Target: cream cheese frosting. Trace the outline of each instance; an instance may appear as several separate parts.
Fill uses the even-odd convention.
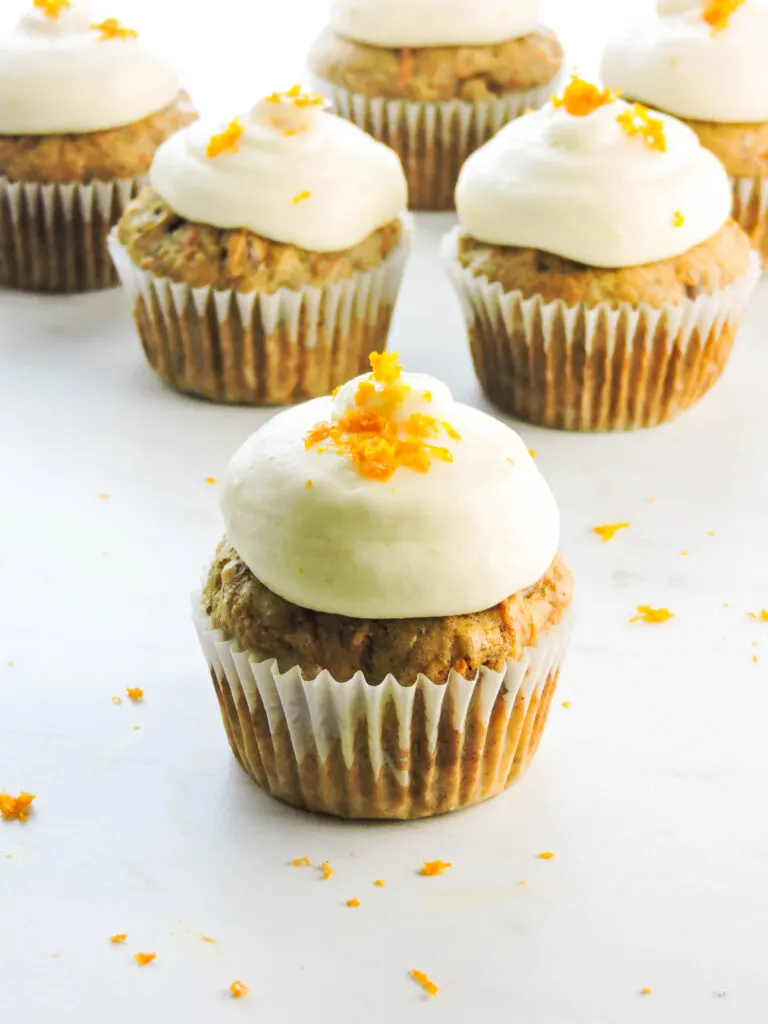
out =
[[[88,133],[116,128],[137,122],[169,106],[180,92],[179,76],[170,63],[133,31],[113,20],[97,23],[91,5],[83,0],[71,0],[68,5],[52,3],[47,8],[35,7],[31,6],[7,35],[0,38],[0,135]]]
[[[446,385],[421,374],[403,374],[396,384],[401,396],[393,408],[385,384],[375,383],[375,375],[351,381],[333,397],[320,398],[279,414],[250,438],[233,457],[225,477],[222,505],[228,538],[256,577],[279,596],[305,608],[354,617],[386,619],[456,615],[485,610],[542,578],[559,547],[559,517],[554,498],[518,434],[494,418],[454,401]],[[408,453],[391,474],[378,463],[375,445],[364,455],[371,460],[362,467],[340,451],[338,437],[350,415],[374,414],[389,406],[390,429],[427,435],[436,452],[420,470],[408,467]]]
[[[323,100],[295,89],[260,100],[249,113],[227,127],[200,121],[173,136],[158,149],[150,173],[150,184],[174,210],[187,219],[224,229],[245,228],[261,236],[312,251],[331,252],[354,247],[384,224],[397,218],[407,206],[407,183],[397,154],[352,124],[325,111]]]
[[[721,28],[715,29],[704,19],[703,3],[666,0],[666,4],[659,7],[660,16],[650,16],[632,23],[607,45],[602,64],[602,78],[609,87],[621,89],[624,95],[685,118],[728,123],[760,123],[768,121],[768,74],[766,70],[766,52],[768,48],[768,2],[764,0],[747,0],[728,16]]]
[[[491,244],[541,249],[590,266],[601,267],[634,266],[675,257],[713,236],[727,222],[733,199],[727,173],[714,155],[702,147],[693,131],[677,120],[630,106],[612,97],[591,112],[578,117],[554,102],[509,124],[466,161],[457,185],[456,200],[460,224],[474,238]],[[661,149],[645,137],[656,132]]]
[[[338,34],[360,43],[387,48],[477,45],[490,45],[524,36],[536,30],[539,24],[540,0],[335,0],[331,10],[331,27]]]

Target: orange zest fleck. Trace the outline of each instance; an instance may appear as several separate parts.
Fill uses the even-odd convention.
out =
[[[323,874],[323,881],[327,881],[331,878],[333,874],[333,870],[326,860],[321,864],[321,870]]]
[[[308,479],[305,486],[306,489],[311,490],[313,487],[313,483],[311,479]]]
[[[157,954],[153,953],[139,952],[134,955],[134,959],[139,966],[146,966],[156,959]]]
[[[537,854],[537,859],[546,860],[550,860],[554,858],[555,854],[550,851],[544,851]]]
[[[17,797],[14,797],[9,794],[0,793],[0,815],[3,820],[17,820],[23,823],[27,821],[30,815],[32,802],[36,799],[36,795],[21,791]]]
[[[764,609],[757,613],[748,613],[748,617],[754,620],[764,622],[768,622],[768,610]]]
[[[683,226],[685,222],[685,218],[681,211],[676,211],[673,216],[672,222],[674,227],[679,228]]]
[[[746,0],[712,0],[705,5],[701,15],[702,20],[712,28],[712,35],[716,35],[723,31],[728,25],[731,17],[743,4]]]
[[[665,622],[674,617],[674,613],[665,608],[661,608],[655,609],[648,605],[641,605],[637,607],[638,615],[628,620],[631,622],[643,621],[652,624]]]
[[[572,703],[568,700],[561,702],[561,706],[565,709],[570,709]]]
[[[202,938],[204,942],[211,944],[216,944],[216,940],[215,938],[203,935]]]
[[[573,73],[570,81],[561,95],[553,96],[552,103],[557,108],[564,108],[569,115],[576,117],[583,117],[588,116],[604,106],[614,103],[618,97],[618,93],[607,89],[601,89],[597,86],[581,78],[577,74]]]
[[[97,496],[101,500],[108,500],[111,496],[110,494],[106,493],[102,493]]]
[[[65,10],[71,7],[71,0],[33,0],[33,6],[41,11],[48,18],[52,20],[58,19],[59,15]]]
[[[630,527],[630,522],[621,522],[623,523],[608,524],[600,526],[596,526],[592,528],[594,533],[601,538],[604,543],[612,540],[617,532]]]
[[[440,875],[453,866],[451,862],[445,862],[441,860],[437,860],[429,862],[424,862],[420,872],[422,875],[430,877]]]
[[[248,995],[249,991],[249,987],[239,980],[234,980],[230,986],[230,991],[233,998],[238,999],[242,998]]]
[[[667,151],[666,135],[664,123],[660,118],[652,117],[648,109],[641,104],[636,103],[621,112],[617,117],[617,121],[629,137],[640,136],[648,147],[662,153]]]
[[[206,156],[209,158],[215,158],[227,152],[239,153],[239,142],[244,132],[244,128],[238,117],[234,118],[223,132],[213,135],[209,141],[206,150]]]
[[[383,879],[378,879],[373,882],[374,886],[379,887],[385,887],[385,883]]]
[[[215,485],[217,481],[216,480],[215,478],[209,476],[204,479],[204,483],[211,485]]]
[[[529,454],[532,458],[536,458],[536,454],[537,454],[535,449],[529,449]]]
[[[305,201],[311,197],[311,191],[302,191],[294,196],[292,200],[292,205],[297,205]]]
[[[120,933],[114,935],[110,937],[110,942],[114,944],[121,944],[125,942],[128,937],[128,933]]]
[[[324,106],[326,102],[325,98],[316,94],[302,90],[301,86],[297,84],[293,86],[288,90],[284,92],[274,92],[266,97],[267,102],[275,104],[290,104],[300,109],[315,106]]]
[[[132,701],[136,702],[143,701],[144,693],[143,689],[137,687],[135,688],[127,688],[126,692],[128,696]]]
[[[360,907],[360,900],[356,897],[346,901],[346,906],[350,908],[356,908]]]
[[[111,699],[113,704],[117,705],[121,705],[122,703],[122,698],[118,696],[113,696]]]
[[[439,991],[439,987],[435,983],[431,981],[425,973],[416,969],[412,969],[410,974],[414,981],[418,984],[431,996],[436,996]]]
[[[651,994],[653,990],[649,987],[643,987],[640,991],[639,995],[643,996],[647,996]]]
[[[117,40],[124,40],[138,37],[138,33],[134,30],[123,26],[119,20],[115,18],[108,18],[102,22],[89,26],[92,30],[100,32],[99,41]]]
[[[401,89],[406,89],[413,77],[415,68],[415,62],[413,50],[410,48],[403,48],[400,52],[399,61],[398,84]]]
[[[301,857],[295,859],[291,862],[292,866],[297,867],[311,867],[311,861],[306,857]]]

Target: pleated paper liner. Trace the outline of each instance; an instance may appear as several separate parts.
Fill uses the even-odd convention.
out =
[[[559,78],[541,87],[513,92],[489,101],[469,101],[418,102],[371,97],[350,91],[315,77],[314,88],[331,101],[335,113],[356,125],[397,152],[402,161],[409,187],[409,207],[413,210],[453,210],[454,192],[461,167],[469,155],[492,137],[507,123],[529,110],[543,106],[557,90]]]
[[[242,652],[233,639],[214,629],[197,601],[195,623],[214,685],[230,746],[238,763],[268,793],[295,806],[340,817],[367,819],[407,819],[435,815],[469,806],[501,793],[525,772],[537,751],[570,635],[570,613],[500,673],[482,667],[471,681],[453,671],[444,686],[420,676],[413,686],[402,686],[391,675],[379,685],[370,685],[360,672],[347,682],[336,682],[327,671],[306,681],[298,668],[281,674],[274,661],[259,661],[254,655]]]
[[[485,393],[501,410],[530,423],[564,430],[605,431],[649,427],[671,420],[698,401],[718,379],[728,359],[742,315],[761,273],[757,253],[746,275],[721,291],[657,309],[645,304],[566,305],[563,301],[545,302],[537,297],[525,299],[520,291],[504,292],[500,284],[473,275],[457,259],[458,228],[444,239],[443,258],[464,310],[475,370]]]
[[[107,236],[121,216],[129,202],[144,186],[144,178],[97,181],[86,184],[51,184],[16,182],[0,175],[0,285],[15,289],[49,293],[80,293],[117,286],[118,279],[107,248]]]
[[[732,213],[733,219],[737,221],[749,236],[754,248],[759,251],[764,262],[768,259],[768,177],[732,177],[731,181],[734,194],[734,207]]]
[[[369,369],[369,353],[386,349],[389,327],[410,246],[411,220],[406,217],[402,243],[377,268],[326,286],[294,290],[283,288],[272,294],[198,288],[157,277],[135,265],[113,232],[109,240],[111,254],[131,303],[145,354],[152,368],[172,388],[218,402],[254,405],[281,405],[320,396]]]

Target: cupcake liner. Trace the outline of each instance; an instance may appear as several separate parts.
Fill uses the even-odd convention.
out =
[[[459,809],[500,794],[526,771],[539,745],[570,634],[570,612],[501,673],[482,667],[471,681],[452,671],[445,685],[437,685],[421,674],[413,686],[402,686],[391,674],[380,685],[371,685],[360,671],[347,681],[338,682],[325,670],[312,680],[304,679],[298,667],[281,674],[274,660],[259,661],[255,655],[241,651],[235,640],[215,628],[195,600],[195,625],[211,674],[229,742],[237,762],[267,793],[296,806],[345,818],[396,819],[424,817]]]
[[[730,176],[734,195],[733,219],[739,223],[749,236],[754,248],[760,253],[764,261],[768,259],[768,177],[740,177]]]
[[[323,395],[369,368],[369,353],[385,349],[390,322],[410,246],[411,218],[404,218],[403,241],[377,268],[322,287],[307,287],[297,290],[282,288],[272,294],[200,288],[158,277],[135,265],[113,231],[108,243],[117,271],[130,299],[147,360],[158,375],[172,388],[219,402],[255,405],[287,404]]]
[[[77,293],[117,286],[118,279],[107,249],[107,235],[122,215],[128,203],[144,187],[144,177],[88,183],[52,184],[12,181],[0,175],[0,285],[21,290],[54,293]]]
[[[460,170],[469,155],[485,143],[507,123],[522,115],[525,111],[543,106],[557,90],[558,78],[541,87],[508,93],[494,100],[425,102],[386,99],[353,92],[315,77],[315,90],[330,99],[336,115],[350,121],[397,152],[401,159],[409,186],[410,208],[414,210],[453,210],[454,193]]]
[[[755,253],[747,275],[718,292],[657,309],[643,303],[567,304],[561,300],[546,302],[537,296],[525,299],[520,291],[504,292],[501,285],[473,275],[457,258],[458,227],[444,238],[443,259],[463,307],[476,374],[487,396],[503,411],[534,424],[565,430],[604,431],[654,426],[670,420],[697,402],[717,380],[729,357],[742,314],[760,275],[759,257]]]

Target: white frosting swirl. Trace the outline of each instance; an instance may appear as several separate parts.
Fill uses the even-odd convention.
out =
[[[425,474],[401,466],[386,483],[362,476],[351,461],[320,445],[307,449],[304,436],[321,421],[337,419],[352,406],[359,379],[345,386],[334,399],[323,397],[279,414],[252,436],[233,457],[226,475],[222,504],[228,538],[257,578],[282,598],[314,610],[362,618],[430,617],[478,612],[535,583],[547,570],[559,546],[559,517],[553,496],[519,436],[495,418],[454,402],[446,386],[427,376],[405,373],[401,380],[412,388],[402,415],[419,413],[449,420],[462,439],[441,438],[434,443],[450,448],[453,462],[435,460]]]
[[[536,30],[539,22],[540,0],[335,0],[331,10],[331,26],[338,34],[362,43],[387,48],[477,45],[490,45],[524,36]]]
[[[48,17],[40,8],[33,8],[24,15],[9,35],[0,40],[0,134],[58,134],[94,132],[126,126],[158,112],[172,103],[181,89],[178,74],[166,59],[145,44],[141,37],[102,39],[102,33],[93,28],[94,16],[90,5],[82,0],[71,0],[71,6],[63,8],[56,17]]]
[[[336,117],[315,104],[297,105],[287,93],[260,101],[240,122],[243,131],[234,148],[212,157],[207,152],[212,135],[227,127],[199,121],[170,138],[157,152],[150,172],[151,186],[184,218],[224,229],[246,228],[261,236],[312,251],[331,252],[356,246],[387,221],[395,220],[407,206],[407,185],[398,155],[349,122]]]
[[[630,136],[616,119],[629,106],[619,101],[604,105],[588,116],[576,117],[550,103],[541,110],[514,121],[467,160],[455,191],[459,220],[467,232],[478,240],[498,245],[537,248],[595,267],[633,266],[675,257],[713,236],[727,220],[732,206],[732,193],[725,170],[713,154],[701,147],[694,132],[676,119],[661,116],[666,138],[666,153],[650,147],[639,135]]]
[[[768,121],[768,74],[766,70],[766,52],[768,48],[768,3],[763,0],[748,0],[731,15],[725,28],[716,32],[702,18],[702,4],[680,0],[672,6],[668,0],[665,10],[680,12],[639,20],[610,42],[603,57],[602,76],[608,86],[621,89],[624,95],[686,118],[727,123],[760,123]]]

